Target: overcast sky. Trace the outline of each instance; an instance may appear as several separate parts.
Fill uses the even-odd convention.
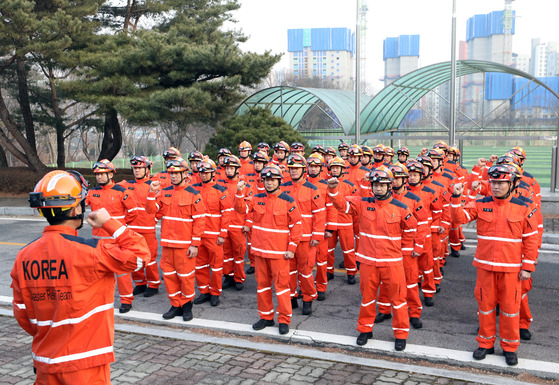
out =
[[[382,88],[382,84],[377,80],[383,77],[382,43],[385,38],[408,34],[420,34],[420,67],[450,59],[450,42],[452,11],[452,0],[367,0],[368,9],[367,20],[367,79],[377,90]],[[233,14],[238,21],[235,28],[240,28],[250,39],[242,46],[244,50],[261,53],[267,50],[277,53],[287,53],[287,36],[287,29],[303,28],[345,27],[355,30],[356,18],[356,0],[239,0],[242,8]],[[545,41],[559,41],[559,0],[515,0],[512,7],[516,12],[516,33],[513,38],[513,52],[529,54],[531,38],[541,37]],[[465,40],[466,28],[466,20],[476,14],[485,14],[492,11],[504,9],[505,0],[457,0],[457,41]],[[287,54],[277,66],[278,68],[287,67]]]

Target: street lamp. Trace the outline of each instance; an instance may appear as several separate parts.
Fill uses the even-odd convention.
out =
[[[450,110],[450,116],[449,139],[449,145],[454,146],[455,144],[455,106],[456,84],[456,0],[453,0],[452,19],[452,25],[451,48],[451,69]]]
[[[356,0],[356,39],[355,43],[356,47],[356,58],[355,63],[356,67],[355,88],[355,143],[359,145],[360,139],[360,75],[360,0]]]

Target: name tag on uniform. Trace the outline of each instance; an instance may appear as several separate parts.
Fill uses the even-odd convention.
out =
[[[493,212],[493,209],[491,208],[483,208],[483,211],[486,212]]]
[[[375,208],[373,207],[367,207],[367,210],[371,211],[375,211]]]
[[[172,197],[172,194],[165,194],[165,197]]]

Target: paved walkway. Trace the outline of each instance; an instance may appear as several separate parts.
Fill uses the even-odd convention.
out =
[[[408,385],[423,384],[469,384],[478,383],[425,374],[355,365],[310,358],[304,358],[292,355],[263,353],[254,350],[201,342],[142,335],[133,333],[116,332],[115,337],[116,362],[112,364],[112,384],[136,384],[140,385],[202,384],[214,385],[223,384],[290,384],[404,384]],[[34,379],[30,352],[31,338],[17,324],[14,318],[1,316],[0,322],[0,384],[32,384]]]

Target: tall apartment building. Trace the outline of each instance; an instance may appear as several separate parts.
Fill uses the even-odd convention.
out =
[[[419,68],[419,55],[420,35],[401,35],[398,37],[388,37],[383,42],[383,59],[385,64],[384,85],[386,86],[393,82],[404,75],[413,71]]]
[[[289,70],[295,78],[318,78],[326,81],[325,86],[330,82],[333,87],[349,89],[353,88],[354,71],[355,33],[347,28],[314,28],[310,29],[288,29]]]

